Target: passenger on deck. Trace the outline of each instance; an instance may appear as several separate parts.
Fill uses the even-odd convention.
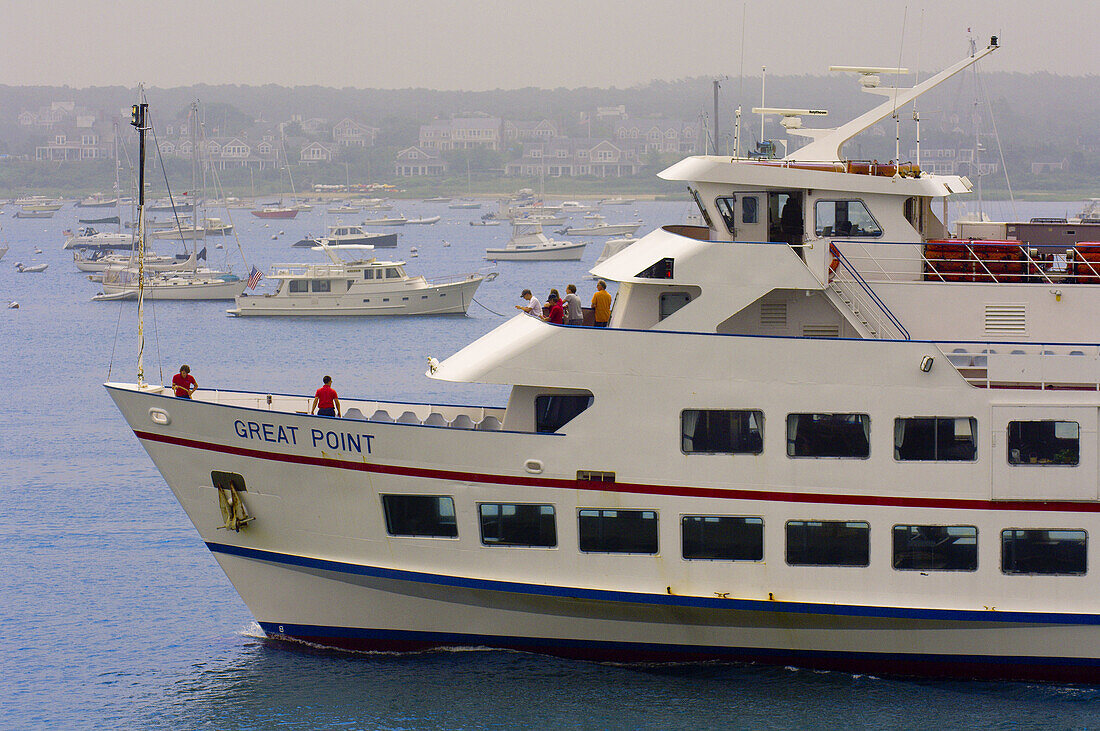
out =
[[[530,289],[524,289],[520,296],[526,301],[527,305],[516,305],[516,308],[528,314],[531,314],[537,317],[542,317],[542,307],[541,302],[534,297]]]
[[[190,375],[190,369],[188,365],[181,365],[179,373],[173,376],[172,383],[175,397],[190,399],[192,395],[197,389],[197,383],[193,376]]]
[[[608,327],[611,315],[611,310],[612,300],[610,295],[606,290],[606,282],[602,279],[597,282],[597,289],[592,298],[591,305],[594,312],[594,325],[597,327]]]
[[[566,286],[567,293],[563,299],[563,307],[565,311],[565,324],[573,326],[581,326],[584,322],[584,318],[582,304],[576,293],[576,287],[573,283]]]
[[[547,315],[543,319],[553,324],[564,324],[564,310],[556,290],[552,290],[548,298],[549,310]]]
[[[780,218],[780,227],[784,241],[793,246],[802,244],[802,238],[804,229],[803,214],[799,198],[794,195],[789,195],[783,207]]]
[[[321,416],[334,417],[341,416],[340,407],[337,392],[331,387],[332,377],[327,375],[323,377],[323,385],[317,390],[310,409],[310,414],[316,413]]]

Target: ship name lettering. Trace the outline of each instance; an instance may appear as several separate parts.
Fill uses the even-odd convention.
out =
[[[356,452],[362,454],[365,445],[367,455],[371,453],[371,442],[373,435],[331,431],[323,431],[315,428],[310,430],[314,448],[319,445],[326,446],[330,449],[348,452]]]
[[[283,443],[291,445],[297,445],[296,434],[298,427],[238,420],[234,422],[234,427],[237,434],[240,438],[259,440],[274,443]]]

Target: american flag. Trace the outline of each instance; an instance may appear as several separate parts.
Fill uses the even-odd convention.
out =
[[[263,276],[262,272],[255,266],[253,266],[249,275],[247,282],[247,286],[249,289],[254,290]]]

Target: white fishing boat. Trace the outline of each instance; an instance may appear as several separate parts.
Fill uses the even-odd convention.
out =
[[[550,239],[543,233],[541,224],[537,223],[513,223],[512,235],[504,248],[491,248],[486,250],[485,259],[500,261],[523,261],[550,260],[561,261],[566,260],[575,261],[580,260],[587,242],[569,242]]]
[[[293,244],[294,247],[311,248],[323,243],[330,245],[370,245],[376,248],[395,248],[398,240],[398,233],[382,233],[365,231],[362,226],[339,223],[327,226],[327,234],[323,237],[316,237],[307,236]]]
[[[561,225],[569,222],[569,216],[552,213],[540,213],[526,212],[521,215],[517,215],[510,218],[513,225],[529,224],[552,225]]]
[[[573,236],[583,235],[588,236],[631,237],[643,224],[640,222],[617,224],[610,224],[603,222],[599,222],[591,225],[572,227],[568,227],[561,232],[566,235]]]
[[[584,204],[578,201],[569,200],[561,202],[560,206],[561,212],[572,213],[581,213],[594,212],[597,208],[592,205]]]
[[[117,196],[109,197],[101,193],[96,193],[92,195],[84,198],[75,205],[79,208],[100,208],[115,207],[119,204]]]
[[[41,209],[24,207],[14,213],[14,218],[28,219],[30,218],[37,219],[54,218],[53,217],[57,209]]]
[[[205,217],[202,221],[202,225],[206,236],[223,236],[231,234],[234,229],[233,224],[229,223],[218,217]]]
[[[395,217],[391,217],[375,219],[370,219],[362,221],[361,226],[402,226],[409,222],[405,216],[397,216]]]
[[[62,247],[63,250],[85,249],[108,250],[127,250],[132,249],[135,239],[132,234],[101,232],[91,226],[86,226],[78,229],[75,235],[68,230],[64,232],[66,237]]]
[[[235,307],[226,312],[235,316],[353,316],[465,314],[479,285],[494,275],[468,274],[443,280],[428,281],[422,276],[408,276],[404,262],[357,258],[351,258],[373,249],[368,245],[348,245],[338,246],[322,244],[312,249],[324,253],[329,259],[328,263],[304,264],[275,264],[266,277],[279,282],[275,292],[262,295],[243,295],[236,298]]]
[[[509,384],[505,405],[458,406],[345,396],[341,420],[304,414],[312,395],[200,390],[191,401],[142,381],[106,384],[108,392],[266,635],[340,649],[400,651],[453,646],[494,647],[621,662],[732,661],[894,675],[1100,683],[1100,613],[1096,605],[1100,524],[1100,323],[1085,315],[1100,306],[1100,251],[1043,252],[1005,240],[966,249],[934,214],[946,197],[971,189],[967,179],[844,159],[841,146],[996,49],[993,43],[835,130],[814,129],[812,142],[779,160],[695,155],[661,172],[662,179],[689,183],[707,225],[660,227],[592,271],[619,285],[609,327],[569,327],[519,314],[440,363],[431,358],[426,375],[440,382]]]
[[[360,208],[346,204],[328,208],[327,212],[331,214],[347,214],[358,213],[360,212]]]

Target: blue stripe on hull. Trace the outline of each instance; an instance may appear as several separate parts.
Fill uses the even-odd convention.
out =
[[[412,631],[289,624],[261,622],[261,627],[271,638],[296,640],[344,651],[414,652],[446,647],[484,647],[524,651],[582,660],[633,663],[732,662],[866,673],[884,676],[900,676],[1033,681],[1098,684],[1100,680],[1100,660],[1058,657],[1041,658],[996,656],[895,654],[639,643]]]
[[[360,576],[519,594],[614,602],[713,609],[878,618],[967,622],[990,624],[1027,624],[1100,625],[1100,615],[1093,614],[937,609],[881,606],[823,604],[641,593],[501,581],[368,566],[219,543],[207,542],[207,546],[212,552],[296,567]]]

